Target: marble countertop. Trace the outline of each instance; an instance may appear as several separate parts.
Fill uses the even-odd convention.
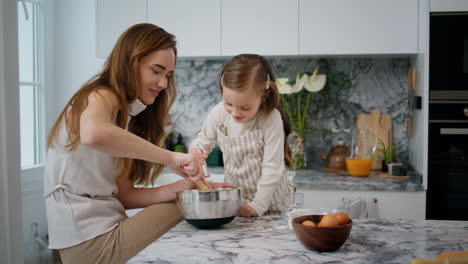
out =
[[[424,191],[421,181],[412,174],[408,179],[400,178],[385,178],[379,177],[379,171],[372,171],[368,177],[356,177],[350,176],[345,173],[327,172],[320,169],[309,169],[303,170],[288,171],[289,174],[294,174],[293,181],[295,185],[298,189],[337,190],[382,191]]]
[[[319,168],[309,168],[311,169],[297,170],[288,170],[288,175],[292,178],[295,185],[298,189],[335,190],[371,191],[408,191],[412,192],[424,190],[422,185],[420,176],[416,175],[416,173],[411,173],[409,179],[399,178],[385,178],[379,177],[379,171],[372,171],[369,177],[356,177],[350,176],[346,173],[326,172]],[[223,174],[224,170],[223,167],[208,167],[212,174]]]
[[[281,216],[265,216],[257,218],[248,218],[236,217],[232,222],[214,230],[200,230],[183,221],[174,228],[130,260],[128,264],[151,263],[240,263],[244,264],[253,263],[358,263],[362,264],[371,263],[409,263],[414,257],[434,258],[439,252],[468,250],[468,221],[403,220],[355,219],[350,236],[343,246],[335,252],[320,253],[307,250],[297,239],[294,232],[288,228],[285,218]]]

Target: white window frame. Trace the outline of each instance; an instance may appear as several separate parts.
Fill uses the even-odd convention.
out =
[[[19,86],[33,86],[34,98],[34,150],[34,165],[21,165],[22,170],[34,169],[38,167],[42,167],[45,161],[46,138],[45,127],[45,96],[46,92],[44,88],[45,73],[44,50],[44,36],[45,30],[43,1],[39,0],[18,0],[19,3],[24,2],[32,3],[38,6],[32,10],[27,10],[30,19],[35,19],[33,30],[34,37],[33,41],[35,41],[33,51],[34,60],[33,71],[33,82],[23,82],[20,79]],[[25,12],[21,4],[17,12]]]

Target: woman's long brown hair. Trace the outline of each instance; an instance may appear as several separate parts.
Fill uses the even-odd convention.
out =
[[[114,109],[116,125],[125,129],[128,118],[128,110],[129,104],[135,101],[139,96],[140,74],[137,66],[143,57],[155,51],[169,48],[173,49],[177,57],[175,36],[167,32],[163,29],[153,24],[138,24],[129,28],[121,35],[105,63],[103,70],[84,84],[81,88],[69,101],[53,126],[48,137],[48,148],[52,148],[58,136],[61,122],[65,121],[68,137],[68,141],[64,148],[68,151],[73,151],[80,145],[80,117],[88,104],[88,96],[92,93],[105,89],[112,92],[118,100],[118,108]],[[167,120],[169,111],[176,97],[175,79],[172,74],[168,81],[167,88],[160,92],[152,105],[148,105],[145,110],[130,120],[128,127],[129,131],[158,146],[162,146],[165,138],[164,127]],[[135,184],[151,185],[164,167],[160,164],[153,164],[146,161],[119,157],[117,165],[120,170],[119,176],[128,176]],[[153,172],[150,176],[150,168],[154,168]]]
[[[284,157],[285,165],[290,168],[295,167],[291,157],[291,151],[288,144],[288,136],[291,132],[291,126],[281,106],[280,96],[273,71],[271,65],[265,57],[254,54],[241,54],[232,58],[225,64],[221,74],[221,79],[219,88],[223,93],[223,85],[231,89],[235,89],[239,90],[244,89],[254,88],[256,92],[262,96],[262,102],[259,111],[269,114],[275,107],[281,114],[285,136],[284,141]],[[268,84],[269,89],[265,89]],[[269,75],[269,83],[267,83]]]

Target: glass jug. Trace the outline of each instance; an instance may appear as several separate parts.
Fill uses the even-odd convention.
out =
[[[377,148],[377,136],[373,133],[367,130],[366,130],[356,128],[352,130],[351,137],[351,144],[349,154],[346,160],[346,164],[348,173],[352,176],[368,176],[372,168],[373,160],[373,156],[375,155]]]

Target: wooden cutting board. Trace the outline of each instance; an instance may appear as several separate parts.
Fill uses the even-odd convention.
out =
[[[388,114],[382,114],[379,109],[373,109],[370,114],[360,114],[356,115],[356,127],[360,129],[365,129],[370,131],[377,135],[377,137],[388,147],[392,142],[392,116]],[[381,159],[380,155],[376,155],[374,158],[372,169],[381,169],[381,163],[382,159]]]

